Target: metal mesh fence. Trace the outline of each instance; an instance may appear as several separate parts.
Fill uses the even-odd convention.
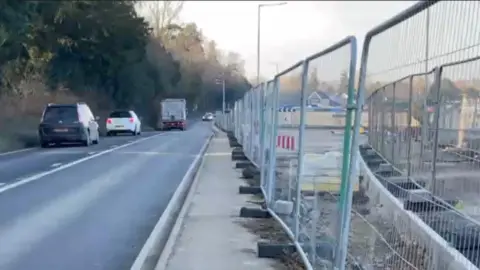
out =
[[[429,1],[419,3],[368,33],[362,58],[360,84],[370,96],[366,101],[369,111],[368,145],[360,149],[364,160],[362,171],[365,193],[369,199],[368,203],[357,211],[362,220],[358,226],[352,218],[352,234],[356,226],[369,227],[372,232],[369,246],[355,254],[363,264],[369,265],[376,269],[475,269],[479,266],[479,222],[476,215],[478,191],[476,145],[476,105],[478,98],[478,37],[479,3],[462,1],[448,2]],[[350,243],[349,251],[355,253]]]
[[[233,115],[235,120],[232,128],[246,155],[261,170],[261,186],[269,209],[273,215],[282,225],[298,248],[308,268],[322,269],[335,266],[334,256],[341,240],[341,231],[338,225],[342,218],[340,214],[345,212],[346,204],[340,202],[340,190],[347,187],[348,169],[342,170],[350,161],[351,117],[346,122],[347,108],[347,95],[351,95],[350,102],[353,107],[354,80],[356,44],[354,37],[349,37],[322,52],[312,56],[275,76],[273,80],[257,86],[245,94],[244,98],[236,102]],[[344,152],[344,144],[348,140],[347,148]],[[343,202],[345,198],[348,194],[343,194]],[[354,115],[351,107],[350,115]],[[342,186],[342,179],[346,184]]]
[[[301,151],[303,158],[302,162],[303,166],[300,179],[301,197],[301,209],[299,216],[300,234],[299,241],[317,252],[309,252],[309,258],[313,266],[317,269],[331,269],[335,264],[334,260],[336,248],[339,244],[340,224],[342,205],[341,200],[342,178],[347,179],[348,170],[342,170],[344,163],[348,164],[349,152],[349,144],[344,144],[351,139],[351,120],[347,125],[346,116],[346,108],[347,100],[341,101],[329,99],[320,106],[313,106],[312,102],[307,103],[304,121],[315,125],[305,125],[301,139]],[[352,58],[353,40],[349,39],[337,45],[326,53],[315,55],[307,59],[308,71],[306,75],[305,92],[305,97],[310,97],[317,91],[321,93],[325,92],[335,97],[345,97],[349,90],[353,93],[353,81],[349,77],[354,75],[354,67],[352,68]],[[342,157],[347,154],[346,160]]]
[[[348,38],[320,53],[304,60],[275,76],[273,80],[255,87],[236,103],[232,112],[216,118],[223,128],[234,133],[247,156],[261,170],[261,185],[269,210],[290,236],[308,269],[347,269],[438,270],[477,269],[480,264],[480,227],[479,200],[480,186],[477,175],[480,171],[480,126],[478,117],[480,93],[480,23],[480,3],[476,1],[424,1],[416,4],[367,33],[364,44],[357,92],[354,84],[356,53],[356,38]]]
[[[274,118],[278,118],[275,127],[274,125],[276,138],[275,146],[272,157],[274,157],[275,161],[273,184],[275,188],[272,196],[273,208],[275,212],[282,220],[287,227],[293,232],[297,216],[294,210],[295,206],[298,202],[296,195],[297,183],[298,179],[296,175],[298,162],[299,152],[295,140],[299,138],[299,125],[293,126],[283,125],[279,111],[292,110],[297,110],[300,108],[302,95],[302,86],[303,62],[300,62],[280,74],[276,76],[277,88],[277,94],[275,104]]]

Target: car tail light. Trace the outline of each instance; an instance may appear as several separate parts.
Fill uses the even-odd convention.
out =
[[[112,123],[112,119],[108,118],[107,120],[107,124],[111,124]]]
[[[129,121],[131,123],[133,123],[134,122],[134,118],[130,118]]]

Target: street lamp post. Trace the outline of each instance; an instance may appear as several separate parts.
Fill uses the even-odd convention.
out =
[[[257,85],[260,84],[260,46],[261,26],[261,8],[263,7],[267,7],[278,6],[287,4],[287,2],[281,2],[277,3],[272,3],[260,4],[258,5],[257,16],[257,28],[258,26],[257,33]]]

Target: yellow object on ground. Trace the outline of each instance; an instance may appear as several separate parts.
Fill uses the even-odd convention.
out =
[[[327,192],[335,194],[340,193],[340,189],[341,183],[340,179],[336,178],[332,179],[323,179],[314,183],[310,182],[304,183],[301,184],[301,191],[320,192]],[[359,190],[359,188],[358,184],[354,184],[354,192]]]
[[[455,209],[459,210],[463,210],[464,209],[464,205],[463,201],[459,200],[455,205]]]

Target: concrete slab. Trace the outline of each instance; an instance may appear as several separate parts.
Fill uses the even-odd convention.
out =
[[[159,264],[156,269],[161,270],[241,270],[247,269],[252,270],[258,269],[264,270],[275,269],[276,261],[269,259],[261,259],[257,257],[256,247],[258,238],[242,226],[240,222],[239,211],[241,207],[246,205],[247,196],[238,194],[238,186],[245,183],[240,179],[240,172],[235,170],[229,156],[212,154],[218,152],[229,152],[229,143],[221,138],[226,137],[225,133],[219,133],[219,137],[214,138],[210,145],[197,179],[192,188],[192,194],[186,203],[187,210],[182,218],[183,222],[170,251],[163,251],[170,253],[163,267]]]

